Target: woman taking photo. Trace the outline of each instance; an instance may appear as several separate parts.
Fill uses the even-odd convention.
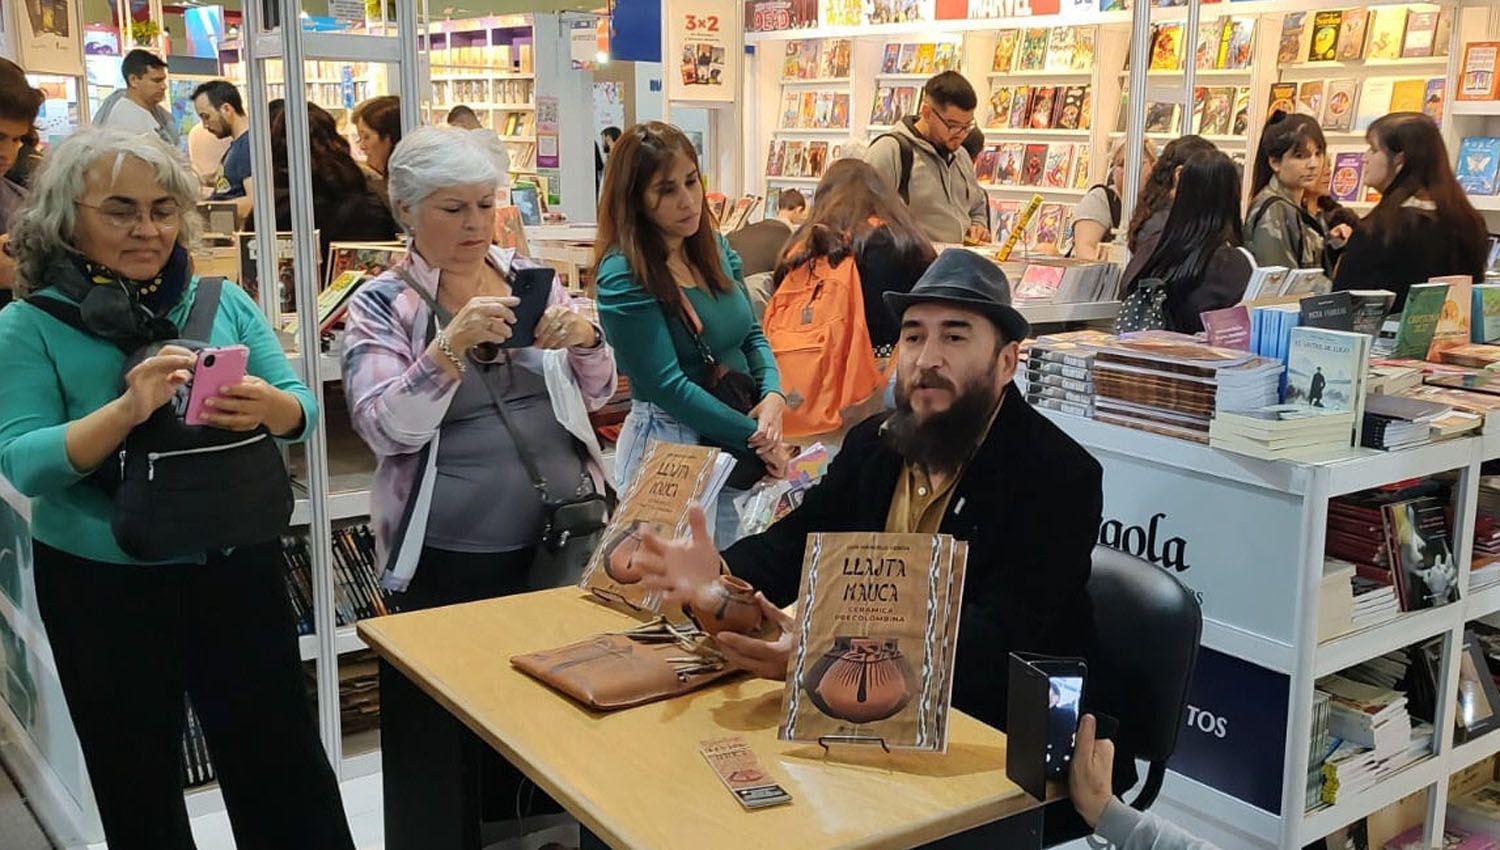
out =
[[[1194,155],[1181,169],[1176,196],[1159,239],[1135,276],[1126,281],[1125,295],[1134,291],[1141,280],[1155,279],[1163,280],[1167,293],[1165,308],[1168,330],[1195,334],[1203,329],[1199,313],[1231,306],[1239,302],[1254,269],[1244,251],[1239,214],[1240,184],[1237,167],[1224,153],[1215,150]]]
[[[107,491],[128,436],[147,420],[172,422],[171,410],[196,361],[189,349],[167,344],[122,375],[126,350],[180,336],[200,287],[189,253],[203,227],[195,212],[199,184],[174,152],[153,137],[86,127],[52,148],[11,236],[19,267],[17,302],[0,311],[0,350],[7,352],[6,378],[0,382],[0,472],[31,500],[37,600],[110,848],[192,848],[181,770],[185,693],[203,726],[237,840],[242,847],[353,847],[335,782],[311,713],[276,538],[154,563],[127,556],[111,527],[118,507]],[[223,284],[207,343],[248,347],[248,377],[209,398],[207,424],[230,431],[267,433],[285,441],[303,440],[317,416],[312,394],[295,377],[272,330],[245,292]],[[213,482],[216,455],[205,452],[189,472]],[[77,326],[56,316],[72,306]]]
[[[632,408],[623,426],[617,450],[617,485],[623,493],[633,479],[652,439],[684,444],[706,443],[731,452],[744,464],[766,463],[771,474],[779,474],[783,464],[782,418],[785,408],[776,363],[746,295],[738,257],[715,230],[693,145],[678,128],[659,122],[650,122],[627,129],[611,150],[599,205],[596,273],[600,320],[631,386]],[[736,372],[757,400],[748,413],[723,402],[711,390],[717,379],[702,353],[705,346],[721,369]],[[738,492],[726,486],[716,512],[709,512],[720,549],[732,544],[737,534],[738,518],[732,502]]]
[[[529,591],[528,572],[544,530],[545,506],[520,454],[523,449],[532,457],[554,500],[603,491],[602,466],[586,413],[607,401],[616,387],[613,358],[596,327],[584,317],[555,276],[532,347],[498,349],[517,331],[512,286],[519,271],[537,266],[491,243],[496,193],[506,181],[495,147],[479,134],[448,127],[422,127],[397,146],[390,162],[392,199],[412,241],[404,262],[360,287],[349,307],[343,350],[343,373],[354,428],[379,457],[372,494],[372,519],[385,586],[402,592],[398,602],[405,611]],[[450,320],[436,322],[425,294],[433,297]],[[502,420],[492,389],[498,387],[510,421]],[[553,409],[577,412],[563,423]]]
[[[1364,155],[1364,182],[1381,193],[1381,199],[1349,239],[1334,276],[1334,290],[1381,288],[1396,292],[1395,311],[1402,309],[1410,286],[1440,275],[1469,275],[1476,283],[1484,279],[1487,239],[1487,227],[1455,179],[1439,129],[1430,118],[1420,113],[1392,113],[1375,121],[1366,133],[1368,148]]]
[[[778,286],[791,270],[820,257],[835,266],[852,252],[860,275],[866,323],[877,356],[887,356],[899,337],[899,324],[885,307],[882,297],[885,292],[908,292],[935,258],[935,250],[897,195],[871,166],[859,159],[841,159],[831,164],[817,187],[811,215],[791,239],[776,266],[772,279]]]
[[[1215,146],[1200,136],[1186,135],[1168,142],[1153,165],[1147,178],[1140,190],[1129,226],[1127,243],[1131,256],[1122,277],[1123,282],[1138,278],[1140,267],[1155,247],[1164,227],[1175,196],[1179,172],[1188,160],[1198,154],[1218,150]]]
[[[1279,266],[1292,269],[1325,267],[1325,242],[1329,236],[1320,222],[1307,208],[1326,165],[1326,141],[1317,120],[1307,115],[1286,113],[1278,109],[1272,115],[1262,133],[1252,172],[1252,199],[1245,221],[1246,244],[1259,266]],[[1334,237],[1340,244],[1347,234],[1342,232]]]

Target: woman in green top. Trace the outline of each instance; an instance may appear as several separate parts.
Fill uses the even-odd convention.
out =
[[[708,207],[695,149],[680,129],[660,122],[648,122],[628,129],[612,147],[599,204],[596,277],[601,326],[614,349],[618,369],[629,378],[633,402],[618,443],[615,480],[622,492],[634,478],[651,440],[717,446],[748,462],[763,461],[772,476],[783,473],[786,460],[781,421],[785,408],[776,363],[744,289],[739,258],[719,233]],[[720,366],[753,377],[760,402],[747,414],[726,405],[705,388],[713,378],[689,328],[693,326]],[[726,488],[714,513],[716,539],[722,549],[736,539],[738,518],[731,501],[737,492]]]
[[[166,563],[142,563],[123,553],[111,531],[112,502],[93,474],[112,461],[131,431],[177,397],[196,362],[190,350],[168,344],[121,376],[126,348],[138,340],[176,337],[199,287],[189,252],[202,228],[195,209],[198,181],[159,139],[88,127],[55,146],[11,235],[18,262],[17,301],[0,311],[0,346],[8,365],[0,387],[0,473],[31,502],[32,555],[38,607],[92,784],[105,836],[111,848],[192,848],[180,768],[187,696],[203,729],[240,847],[353,847],[335,781],[308,705],[296,634],[275,539]],[[209,398],[210,425],[240,433],[265,429],[288,442],[303,439],[317,418],[314,397],[291,371],[275,335],[247,293],[225,284],[207,342],[214,346],[245,345],[249,376]],[[37,306],[48,300],[79,305],[86,332]],[[131,304],[117,311],[89,297],[99,286],[122,291]],[[214,461],[202,460],[202,475],[214,476]]]

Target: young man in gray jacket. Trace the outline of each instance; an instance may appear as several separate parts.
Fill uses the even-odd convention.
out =
[[[962,144],[973,129],[978,97],[969,82],[959,73],[948,70],[931,78],[924,86],[917,116],[905,116],[892,130],[871,143],[864,158],[904,199],[918,224],[932,241],[940,243],[982,243],[990,241],[989,214],[986,192],[977,181],[973,160]]]

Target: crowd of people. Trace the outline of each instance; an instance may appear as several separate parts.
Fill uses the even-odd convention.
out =
[[[371,515],[382,582],[406,610],[514,594],[543,586],[534,572],[554,504],[628,489],[652,440],[716,446],[734,457],[735,470],[717,503],[694,510],[688,539],[648,538],[639,563],[649,585],[674,600],[725,569],[757,586],[766,614],[789,628],[774,642],[721,634],[725,655],[754,675],[785,677],[792,625],[779,607],[794,603],[807,533],[855,530],[953,534],[972,543],[953,692],[953,705],[998,728],[1005,725],[1008,652],[1088,653],[1086,581],[1102,507],[1101,465],[1026,402],[1012,383],[1028,328],[1000,265],[951,243],[989,243],[996,237],[969,147],[978,97],[963,76],[945,71],[924,86],[919,108],[861,154],[831,162],[809,201],[793,189],[779,195],[776,216],[726,237],[718,230],[694,145],[678,127],[652,121],[602,135],[596,261],[597,317],[554,278],[536,326],[518,329],[518,282],[541,267],[493,243],[495,204],[509,184],[505,154],[471,111],[454,109],[444,126],[403,131],[398,99],[378,96],[352,111],[362,162],[330,113],[307,103],[314,217],[321,243],[408,238],[406,259],[361,287],[350,302],[340,353],[352,424],[377,457]],[[38,172],[29,174],[40,96],[14,64],[0,63],[0,285],[23,301],[0,310],[0,346],[11,358],[0,392],[0,472],[31,500],[39,604],[111,847],[191,847],[177,766],[185,692],[203,721],[237,837],[256,846],[352,846],[310,713],[274,536],[151,559],[124,550],[112,530],[113,496],[128,478],[132,442],[179,409],[196,359],[179,337],[209,298],[209,344],[247,346],[248,376],[207,400],[209,425],[285,442],[303,440],[320,413],[254,302],[238,288],[202,284],[191,258],[202,228],[194,205],[206,197],[234,202],[254,226],[251,122],[233,84],[208,81],[192,93],[203,129],[227,145],[210,181],[190,171],[163,107],[167,64],[142,50],[124,58],[125,88],[108,98],[96,124],[52,146]],[[1169,330],[1201,331],[1200,312],[1238,303],[1256,265],[1322,269],[1338,288],[1406,289],[1437,274],[1484,275],[1486,227],[1455,181],[1437,126],[1422,114],[1390,114],[1369,127],[1364,175],[1382,200],[1362,219],[1329,199],[1327,141],[1310,118],[1274,113],[1260,137],[1244,216],[1240,166],[1201,136],[1142,147],[1139,191],[1125,220],[1127,150],[1112,150],[1106,179],[1083,194],[1072,230],[1072,255],[1090,260],[1128,246],[1121,291],[1161,285]],[[790,274],[852,257],[869,345],[890,385],[890,401],[848,430],[824,480],[770,530],[742,537],[735,499],[760,480],[783,476],[796,450],[785,430],[790,401],[760,314]],[[1113,799],[1113,742],[1095,742],[1090,719],[1080,729],[1073,798],[1086,823],[1125,846],[1188,847],[1191,839]],[[272,101],[268,114],[275,227],[291,228],[287,103]],[[631,406],[617,443],[612,482],[588,414],[612,398],[620,375],[629,378]],[[498,761],[485,768],[496,812],[513,812],[521,778]],[[278,730],[275,749],[257,744],[265,728]]]

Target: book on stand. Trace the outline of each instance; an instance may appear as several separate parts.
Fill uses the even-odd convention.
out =
[[[782,702],[780,740],[816,742],[829,737],[882,743],[886,747],[945,752],[954,665],[968,546],[947,535],[863,533],[811,533],[806,544],[790,662]]]

